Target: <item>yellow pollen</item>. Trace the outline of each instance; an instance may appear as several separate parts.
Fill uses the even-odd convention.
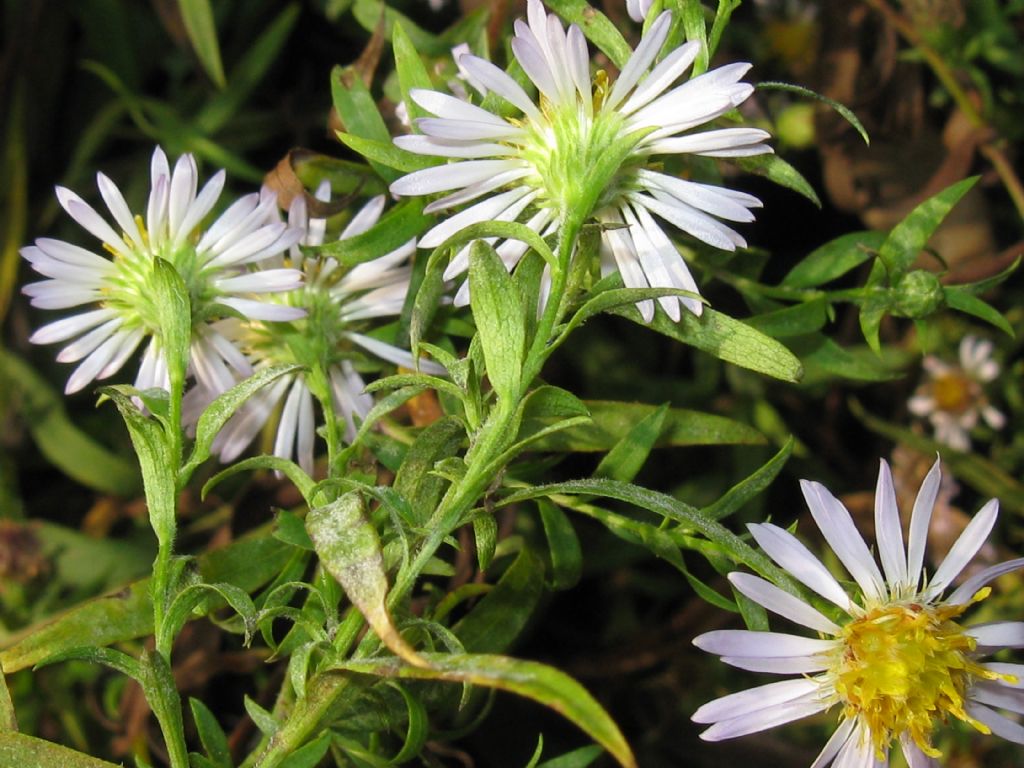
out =
[[[969,407],[976,397],[976,385],[960,372],[954,371],[943,374],[934,380],[933,387],[934,398],[939,409],[946,412],[961,413]]]
[[[969,605],[930,606],[912,603],[878,606],[844,627],[841,645],[830,670],[838,700],[844,705],[844,716],[858,718],[868,725],[876,753],[880,760],[894,739],[906,733],[927,756],[937,757],[942,754],[930,743],[935,720],[955,717],[986,733],[988,729],[965,712],[965,694],[973,678],[994,679],[1002,677],[974,662],[969,656],[977,644],[955,620]],[[986,596],[979,592],[975,601]]]

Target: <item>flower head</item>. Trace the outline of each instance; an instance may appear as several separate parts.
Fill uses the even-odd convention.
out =
[[[522,113],[509,119],[446,94],[428,90],[411,90],[411,99],[434,116],[417,120],[421,135],[396,137],[395,144],[411,152],[453,158],[456,162],[416,171],[393,182],[391,192],[401,195],[450,193],[426,206],[426,212],[444,211],[469,202],[470,206],[440,222],[422,237],[420,247],[434,248],[467,226],[486,221],[520,221],[544,236],[594,220],[602,226],[603,270],[618,269],[627,288],[665,287],[697,292],[697,287],[682,257],[654,217],[661,218],[705,243],[731,251],[746,244],[741,236],[718,220],[749,222],[761,201],[745,193],[677,178],[662,171],[659,156],[699,155],[713,157],[737,157],[770,152],[764,131],[747,128],[727,128],[698,132],[692,130],[731,111],[750,95],[753,86],[739,82],[751,65],[742,63],[724,66],[672,87],[696,59],[699,43],[686,43],[655,63],[672,27],[670,12],[658,16],[614,84],[601,71],[591,80],[587,45],[581,30],[573,24],[568,30],[536,0],[528,0],[528,21],[517,20],[511,49],[540,94],[539,105],[510,76],[490,62],[467,53],[458,58],[468,75]],[[700,301],[672,296],[657,300],[672,319],[680,319],[680,305],[700,314]],[[511,269],[527,249],[526,244],[509,239],[498,246],[498,254]],[[444,276],[449,279],[468,269],[468,245],[453,257]],[[654,302],[645,300],[638,306],[646,321],[654,317]],[[455,303],[465,303],[469,297],[464,287]]]
[[[364,418],[373,404],[357,369],[368,357],[412,368],[417,364],[409,352],[362,333],[374,319],[400,315],[408,289],[411,270],[406,263],[416,246],[412,240],[394,252],[346,270],[331,258],[306,258],[298,247],[291,249],[290,262],[301,269],[306,279],[300,288],[274,296],[276,302],[305,311],[302,318],[290,324],[226,320],[220,330],[240,348],[256,370],[274,365],[298,363],[309,369],[280,377],[254,395],[220,432],[213,446],[224,463],[235,459],[244,449],[280,407],[273,453],[287,460],[296,457],[300,466],[310,474],[313,468],[315,433],[315,399],[330,400],[344,419],[348,440],[355,435],[356,419]],[[314,247],[325,242],[326,220],[310,217],[304,196],[296,196],[289,209],[289,225],[305,233],[300,244]],[[357,212],[341,234],[340,240],[362,234],[378,221],[385,203],[384,196],[377,196]],[[190,414],[197,417],[197,404],[204,404],[219,392],[206,392],[190,405]],[[444,372],[440,366],[424,361],[418,367],[433,372]],[[329,199],[329,184],[317,190],[317,199]]]
[[[951,365],[933,356],[926,356],[922,364],[928,376],[908,402],[908,409],[917,416],[927,418],[934,428],[936,440],[956,450],[965,451],[970,448],[970,433],[982,419],[993,429],[1000,429],[1005,423],[1005,416],[989,402],[984,391],[984,385],[996,379],[999,374],[999,365],[992,357],[993,343],[968,334],[961,341],[959,348],[959,365]]]
[[[56,191],[60,204],[77,223],[102,242],[103,255],[63,241],[42,238],[20,252],[46,280],[24,286],[33,306],[48,309],[62,309],[96,303],[98,308],[42,326],[29,339],[36,344],[73,340],[56,357],[61,362],[81,362],[67,381],[66,393],[78,391],[94,380],[115,375],[144,340],[149,338],[135,382],[137,388],[168,387],[167,359],[163,350],[161,320],[152,299],[154,267],[158,258],[168,261],[183,279],[191,300],[192,330],[189,367],[200,382],[213,387],[219,381],[232,380],[228,366],[247,376],[250,371],[245,361],[213,327],[210,321],[235,313],[268,320],[290,320],[302,315],[300,310],[255,299],[254,295],[293,289],[301,283],[301,273],[291,268],[252,271],[249,266],[293,245],[302,234],[282,222],[268,223],[265,216],[276,204],[273,194],[252,194],[237,200],[205,231],[200,227],[220,196],[226,176],[221,170],[199,191],[196,161],[189,153],[179,158],[172,173],[165,153],[156,147],[151,162],[151,188],[145,217],[133,215],[118,187],[102,173],[97,175],[98,188],[117,229],[74,192],[59,186]]]
[[[978,730],[1024,744],[1024,728],[993,708],[1024,714],[1024,666],[979,660],[1005,647],[1024,647],[1024,625],[1018,621],[962,626],[961,615],[989,594],[988,582],[1024,565],[1024,558],[992,566],[967,578],[945,598],[944,593],[984,543],[998,516],[998,503],[992,499],[975,516],[930,578],[923,569],[925,544],[933,504],[940,487],[940,469],[937,461],[921,486],[913,508],[906,549],[889,467],[882,461],[876,490],[875,523],[880,569],[845,507],[821,484],[802,481],[802,491],[817,526],[858,587],[852,596],[795,536],[772,524],[750,524],[751,534],[772,560],[832,606],[829,615],[756,575],[733,573],[728,576],[735,589],[775,614],[818,633],[816,638],[770,632],[727,630],[709,632],[694,639],[697,646],[744,670],[800,676],[726,696],[699,707],[692,719],[710,725],[701,738],[713,741],[754,733],[838,706],[841,723],[812,766],[887,766],[890,747],[898,741],[911,768],[938,765],[932,736],[937,720],[960,719]]]

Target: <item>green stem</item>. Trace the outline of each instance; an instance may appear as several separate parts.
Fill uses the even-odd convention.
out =
[[[513,428],[519,406],[553,349],[551,345],[555,329],[564,312],[563,300],[572,252],[582,222],[566,216],[560,231],[558,254],[559,268],[552,270],[552,286],[547,304],[538,323],[536,334],[524,361],[521,389],[514,398],[499,400],[480,429],[466,456],[467,470],[461,481],[450,486],[425,528],[428,532],[408,565],[400,570],[388,595],[388,608],[393,609],[408,596],[429,561],[493,481],[493,462],[508,446],[515,437]],[[306,697],[299,701],[288,719],[261,755],[251,755],[240,768],[277,768],[282,761],[309,738],[346,690],[350,678],[336,673],[324,673],[313,677]],[[354,611],[342,622],[334,641],[334,647],[343,653],[362,628],[362,616]],[[379,640],[368,632],[352,655],[357,659],[379,649]]]

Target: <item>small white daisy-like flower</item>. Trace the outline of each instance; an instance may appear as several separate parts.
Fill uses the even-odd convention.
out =
[[[270,320],[290,320],[302,315],[300,310],[255,299],[255,295],[291,290],[300,284],[302,276],[296,269],[250,270],[249,266],[289,247],[302,235],[282,222],[267,223],[266,215],[277,204],[272,194],[252,194],[238,200],[204,231],[200,226],[217,202],[226,180],[222,170],[198,191],[198,170],[192,154],[181,155],[172,172],[163,149],[155,148],[151,165],[151,188],[145,217],[133,215],[118,187],[103,173],[96,175],[100,193],[118,229],[72,191],[58,186],[57,199],[70,216],[103,244],[104,255],[58,240],[41,238],[20,252],[36,271],[49,278],[23,287],[33,306],[56,310],[97,303],[98,308],[44,325],[29,338],[37,344],[71,341],[57,356],[58,362],[81,362],[69,378],[65,391],[70,394],[118,372],[145,339],[149,338],[134,384],[140,389],[170,386],[159,317],[152,301],[152,273],[158,257],[172,264],[184,280],[191,300],[192,330],[190,369],[200,383],[210,387],[233,379],[229,366],[245,376],[252,372],[245,360],[209,321],[237,312],[249,317]]]
[[[838,707],[841,722],[811,768],[888,766],[890,748],[898,742],[911,768],[939,765],[932,738],[937,721],[956,718],[987,734],[992,733],[1024,745],[1024,726],[995,710],[1024,713],[1024,665],[979,660],[1002,649],[1024,647],[1024,622],[1001,622],[962,627],[960,615],[990,593],[989,581],[1024,566],[1024,558],[1001,563],[970,576],[944,598],[944,593],[982,546],[997,519],[998,503],[992,499],[977,513],[930,578],[923,569],[925,545],[932,509],[941,481],[938,460],[924,480],[914,504],[906,549],[889,467],[882,461],[875,495],[875,529],[881,571],[844,505],[819,483],[802,481],[802,491],[813,517],[836,556],[857,584],[854,597],[794,535],[772,524],[750,524],[751,535],[774,562],[831,605],[830,616],[760,577],[743,573],[730,573],[729,582],[740,592],[768,610],[818,634],[814,639],[792,634],[738,630],[713,631],[695,638],[695,645],[744,670],[800,676],[726,696],[699,707],[692,719],[711,726],[700,735],[706,740],[716,741],[753,733]]]
[[[958,451],[967,451],[970,447],[970,433],[981,419],[993,429],[1001,429],[1005,424],[1005,416],[990,404],[984,390],[984,385],[996,379],[1000,371],[998,363],[993,359],[993,343],[968,334],[961,341],[959,348],[959,365],[951,365],[933,356],[926,356],[922,364],[928,376],[908,402],[908,408],[915,415],[929,420],[933,427],[936,440]]]
[[[742,237],[719,220],[750,222],[761,201],[745,193],[677,178],[662,171],[660,156],[742,157],[770,152],[765,131],[739,127],[700,131],[693,130],[733,110],[752,93],[753,87],[740,81],[751,65],[742,63],[724,66],[672,87],[698,56],[699,43],[686,43],[655,63],[671,29],[671,13],[665,12],[656,19],[614,84],[601,72],[591,81],[589,53],[582,31],[574,24],[566,31],[556,16],[547,14],[539,0],[528,0],[528,21],[517,20],[511,50],[540,93],[539,105],[506,73],[483,58],[464,53],[457,61],[470,77],[523,113],[519,118],[505,118],[448,94],[416,88],[410,98],[434,116],[416,121],[421,134],[396,137],[395,144],[410,152],[453,158],[456,162],[413,172],[392,183],[391,192],[404,196],[450,193],[426,206],[427,213],[443,211],[468,203],[472,204],[437,224],[422,237],[419,246],[433,249],[464,228],[483,221],[520,221],[543,236],[593,220],[602,225],[602,269],[618,268],[626,287],[698,290],[684,259],[654,217],[664,220],[704,242],[729,251],[746,245]],[[694,299],[666,297],[657,300],[672,319],[680,320],[680,306],[700,315],[702,303]],[[528,249],[523,242],[508,239],[496,248],[510,270]],[[454,255],[444,275],[448,280],[468,269],[469,245]],[[656,311],[652,300],[637,305],[648,322]],[[464,285],[454,303],[468,302],[468,288]]]
[[[293,247],[289,260],[303,271],[306,280],[299,289],[275,295],[274,300],[306,311],[305,316],[289,325],[231,320],[222,322],[221,331],[238,345],[256,370],[275,365],[297,363],[325,372],[323,399],[329,396],[346,424],[346,439],[354,437],[357,419],[363,419],[374,404],[356,367],[366,356],[413,369],[417,363],[409,352],[362,333],[373,319],[400,315],[408,289],[411,270],[406,262],[417,246],[412,239],[397,251],[346,270],[331,258],[305,258],[298,247]],[[226,463],[240,455],[280,407],[273,454],[290,460],[294,457],[308,474],[313,472],[316,416],[314,391],[318,384],[308,371],[284,375],[252,396],[219,433],[213,448]],[[305,198],[297,195],[289,208],[289,224],[305,232],[301,245],[314,246],[324,243],[326,220],[309,217]],[[377,222],[385,205],[385,196],[377,196],[358,211],[341,234],[340,240],[362,234]],[[438,374],[445,369],[428,361],[419,361],[419,369]],[[317,189],[316,198],[329,199],[328,183]],[[207,403],[215,393],[206,392],[199,399]],[[193,418],[198,416],[195,401],[189,409]]]

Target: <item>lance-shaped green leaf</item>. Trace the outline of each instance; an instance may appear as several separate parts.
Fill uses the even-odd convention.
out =
[[[530,549],[524,547],[491,591],[463,618],[452,629],[467,650],[480,653],[496,653],[508,649],[524,628],[534,612],[543,592],[544,564]]]
[[[397,250],[410,240],[418,235],[431,223],[432,219],[422,213],[424,202],[420,199],[412,199],[400,203],[390,210],[372,227],[362,234],[332,242],[314,249],[319,255],[329,257],[338,261],[342,266],[353,266],[379,257],[384,254]]]
[[[860,231],[846,234],[834,239],[814,250],[794,266],[782,281],[781,285],[793,288],[812,288],[820,286],[837,279],[871,258],[873,252],[878,250],[886,238],[886,233],[875,231]]]
[[[233,763],[227,738],[215,716],[203,702],[195,698],[190,698],[189,702],[198,735],[201,742],[211,763],[217,768],[232,768]]]
[[[792,190],[803,196],[819,208],[823,207],[820,199],[812,186],[794,167],[774,153],[750,157],[736,158],[732,161],[745,171],[762,176],[779,185]]]
[[[757,90],[777,90],[786,91],[817,100],[829,106],[848,122],[860,135],[866,145],[870,145],[870,138],[862,123],[850,109],[841,103],[810,89],[797,85],[784,82],[764,81],[757,84]]]
[[[513,401],[520,393],[522,368],[526,345],[524,312],[519,294],[506,268],[492,246],[481,240],[476,240],[471,247],[469,273],[471,305],[483,351],[488,376],[499,397]]]
[[[347,133],[363,138],[383,143],[389,143],[391,138],[386,125],[377,107],[376,102],[357,72],[351,67],[339,67],[334,68],[331,74],[331,87],[333,104],[337,113],[345,127]],[[375,171],[388,183],[393,182],[400,174],[396,171],[375,161],[370,161]]]
[[[551,587],[557,590],[569,589],[577,584],[582,573],[583,559],[581,547],[572,523],[559,507],[545,499],[538,499],[537,504],[545,534],[548,541],[551,564]]]
[[[930,238],[952,208],[977,182],[978,177],[970,177],[954,184],[919,205],[898,224],[891,231],[879,250],[879,257],[885,265],[889,275],[890,281],[894,281],[906,271],[925,247]]]
[[[409,92],[413,89],[433,89],[433,84],[419,52],[406,32],[401,23],[395,23],[393,27],[392,42],[396,70],[403,101],[408,110],[409,117],[413,119],[430,115],[410,97]]]
[[[611,312],[709,353],[722,360],[784,381],[798,382],[802,375],[802,368],[798,359],[781,343],[742,322],[707,307],[699,318],[688,312],[683,312],[679,323],[674,322],[663,313],[659,312],[650,323],[645,323],[637,310],[632,307],[611,309]]]
[[[184,386],[184,376],[188,367],[192,328],[191,305],[188,289],[175,266],[165,259],[157,257],[153,263],[153,297],[160,323],[160,341],[167,363],[167,371],[170,378],[171,396],[180,396]]]
[[[178,0],[178,5],[191,45],[203,67],[213,82],[220,88],[224,88],[226,83],[217,36],[213,12],[209,0]]]
[[[256,609],[247,592],[232,584],[222,583],[198,583],[190,585],[177,594],[168,609],[157,637],[157,647],[169,647],[186,622],[192,617],[194,611],[207,603],[211,597],[220,597],[242,618],[244,626],[244,645],[248,645],[255,625]]]
[[[105,387],[99,390],[113,400],[126,424],[140,464],[151,525],[162,547],[171,546],[176,529],[176,506],[177,492],[175,474],[176,463],[169,442],[169,437],[161,424],[155,419],[145,416],[121,387]]]
[[[594,472],[594,477],[606,477],[625,482],[632,481],[642,467],[650,453],[657,443],[664,425],[669,408],[665,404],[651,411],[636,423],[603,458]]]
[[[15,732],[0,732],[0,765],[9,766],[68,768],[119,768],[119,766],[60,745],[31,736]]]
[[[209,457],[212,445],[219,431],[245,401],[265,385],[282,376],[300,370],[302,366],[296,365],[279,365],[259,370],[215,399],[203,412],[197,421],[194,447],[191,455],[182,472],[186,479],[195,468]]]
[[[307,516],[306,527],[318,555],[324,566],[343,588],[351,601],[363,614],[369,624],[388,648],[411,664],[420,665],[424,663],[413,648],[407,644],[392,623],[386,604],[388,586],[380,542],[376,529],[366,515],[364,502],[360,493],[353,491],[343,495],[331,503],[312,509]]]
[[[1015,336],[1013,328],[1003,315],[989,304],[974,294],[970,286],[950,286],[943,289],[943,293],[945,301],[949,307],[978,318],[998,328],[1011,337]]]
[[[0,733],[12,731],[16,731],[18,727],[12,700],[6,682],[6,676],[2,670],[0,670]]]
[[[604,748],[625,768],[635,768],[636,761],[620,730],[608,714],[579,683],[561,671],[537,662],[520,660],[499,655],[455,654],[449,655],[432,653],[422,656],[429,666],[423,667],[408,666],[397,659],[354,660],[337,664],[336,668],[362,674],[405,679],[438,680],[472,684],[506,691],[529,698],[553,709],[568,719]]]
[[[625,439],[637,424],[651,416],[659,408],[648,404],[613,401],[583,401],[590,414],[590,423],[579,424],[559,433],[545,435],[534,443],[532,449],[540,451],[581,452],[608,451]],[[748,425],[722,416],[685,409],[671,408],[666,411],[660,432],[655,443],[655,447],[740,444],[759,445],[767,442],[762,434]]]
[[[713,504],[702,509],[702,513],[711,519],[718,520],[727,516],[739,509],[751,499],[766,489],[776,477],[791,456],[795,442],[791,436],[777,454],[764,465],[749,476],[731,488]]]
[[[443,417],[425,428],[407,452],[404,460],[395,477],[394,489],[410,503],[415,519],[424,524],[431,515],[448,483],[445,479],[433,474],[433,468],[438,461],[455,456],[465,437],[465,429],[460,421],[452,417]]]

